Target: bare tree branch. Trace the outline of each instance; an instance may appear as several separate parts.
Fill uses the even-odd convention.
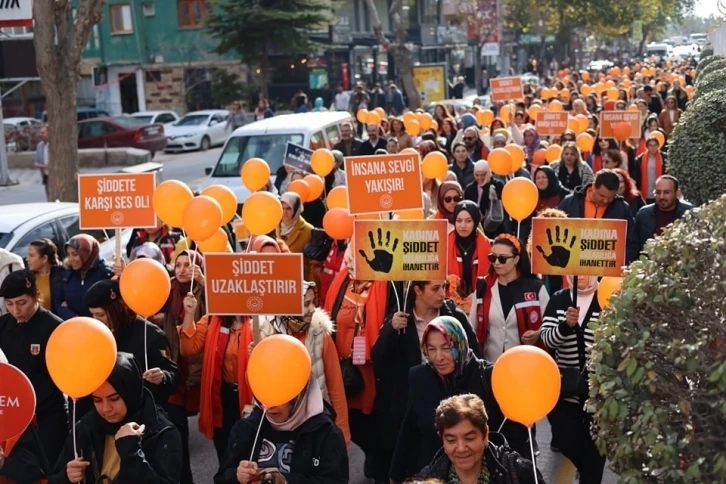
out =
[[[74,41],[70,42],[71,54],[71,59],[75,62],[79,62],[94,26],[99,23],[102,18],[102,10],[105,0],[80,0],[75,19],[73,24],[75,33]]]
[[[389,49],[391,45],[390,41],[386,38],[384,34],[379,16],[375,5],[374,0],[364,0],[368,8],[369,14],[371,17],[371,23],[374,34],[380,45],[387,49]],[[400,0],[394,0],[393,4],[394,3],[399,3],[400,5]]]

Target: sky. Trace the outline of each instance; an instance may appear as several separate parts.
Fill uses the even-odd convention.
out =
[[[717,4],[720,0],[696,0],[694,10],[694,15],[702,17],[708,17],[711,15],[719,15]],[[721,0],[725,5],[726,7],[726,0]]]

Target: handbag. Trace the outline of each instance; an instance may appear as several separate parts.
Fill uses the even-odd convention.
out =
[[[319,261],[325,261],[329,253],[333,243],[333,239],[329,236],[326,233],[323,229],[317,228],[313,228],[310,239],[303,249],[303,255],[310,260]]]
[[[483,225],[482,223],[485,232],[496,232],[504,221],[504,211],[502,201],[497,197],[495,185],[491,184],[489,188],[489,208],[484,218]]]
[[[578,368],[572,367],[560,367],[561,381],[561,385],[560,398],[575,398],[582,399],[587,396],[588,390],[588,386],[587,371],[585,357],[585,344],[583,330],[578,325],[575,329],[575,333],[577,341],[579,366]]]
[[[343,380],[346,398],[351,398],[362,392],[364,388],[364,381],[360,369],[355,365],[353,363],[352,357],[347,357],[345,358],[340,358],[340,364]]]

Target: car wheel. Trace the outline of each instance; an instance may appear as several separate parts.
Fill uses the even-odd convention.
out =
[[[201,141],[200,144],[200,149],[201,151],[205,151],[209,149],[211,145],[211,144],[210,140],[208,136],[204,136]]]

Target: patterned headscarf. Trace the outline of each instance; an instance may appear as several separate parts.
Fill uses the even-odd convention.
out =
[[[449,316],[439,316],[430,321],[424,330],[421,340],[421,348],[424,355],[426,354],[425,345],[428,335],[432,331],[437,331],[442,334],[450,346],[455,366],[455,370],[453,374],[442,377],[447,388],[453,387],[457,379],[462,376],[467,365],[471,357],[467,336],[462,325],[456,318]]]
[[[90,235],[81,233],[74,236],[65,244],[65,252],[70,247],[76,251],[82,262],[82,265],[78,272],[85,277],[85,275],[92,266],[96,264],[99,258],[100,249],[100,245],[98,241]]]

